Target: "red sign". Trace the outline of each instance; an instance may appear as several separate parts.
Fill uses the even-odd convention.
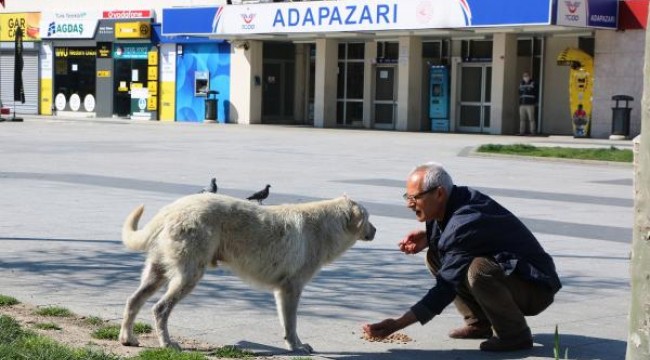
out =
[[[103,19],[124,19],[145,18],[152,18],[153,10],[114,10],[112,11],[103,11]]]

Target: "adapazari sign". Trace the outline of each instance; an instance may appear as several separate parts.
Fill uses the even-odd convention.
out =
[[[234,5],[218,7],[184,8],[173,8],[163,9],[162,32],[164,36],[185,35],[236,35],[268,33],[285,33],[398,30],[415,29],[435,29],[526,25],[543,25],[551,23],[552,3],[548,0],[526,0],[525,9],[520,0],[442,0],[394,1],[380,0],[354,1],[342,1],[267,3],[248,5]]]

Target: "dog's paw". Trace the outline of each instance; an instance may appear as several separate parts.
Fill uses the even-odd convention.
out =
[[[172,341],[170,341],[162,345],[166,348],[172,349],[176,351],[182,351],[182,349],[180,345],[176,342]]]
[[[295,346],[291,346],[291,351],[295,353],[306,354],[310,354],[314,352],[313,348],[310,345],[306,343],[302,343]]]
[[[135,336],[131,336],[120,334],[119,339],[119,341],[122,345],[127,346],[131,346],[135,347],[139,346],[139,342]]]

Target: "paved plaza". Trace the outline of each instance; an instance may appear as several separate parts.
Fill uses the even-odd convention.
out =
[[[553,331],[558,325],[563,355],[566,347],[571,359],[624,359],[626,345],[629,301],[629,254],[631,247],[633,216],[633,166],[623,165],[476,156],[471,150],[484,143],[577,144],[581,146],[632,146],[630,141],[612,143],[607,140],[397,132],[256,125],[165,123],[143,121],[28,118],[22,123],[0,123],[0,292],[30,304],[65,306],[74,312],[120,321],[125,299],[137,288],[144,254],[127,250],[119,240],[123,219],[138,204],[145,203],[144,224],[158,209],[181,196],[198,192],[216,176],[220,193],[243,198],[271,183],[271,193],[265,205],[333,198],[345,194],[367,206],[378,234],[373,242],[357,244],[342,257],[327,267],[306,287],[299,311],[298,334],[317,351],[313,359],[376,360],[405,359],[553,359]],[[416,164],[431,160],[443,162],[457,184],[475,187],[499,201],[522,219],[554,258],[564,286],[551,307],[539,316],[527,318],[535,338],[534,350],[490,355],[477,350],[481,340],[452,340],[446,332],[463,324],[452,305],[425,326],[416,324],[402,331],[414,340],[406,344],[372,343],[361,340],[361,324],[399,316],[422,297],[434,283],[424,265],[423,254],[408,256],[399,252],[396,243],[410,230],[423,227],[401,200],[406,175]],[[293,357],[286,354],[272,294],[249,287],[223,268],[210,270],[193,293],[181,302],[170,316],[170,334],[221,345],[234,344],[281,359]],[[158,294],[141,311],[138,320],[152,324],[150,308]]]

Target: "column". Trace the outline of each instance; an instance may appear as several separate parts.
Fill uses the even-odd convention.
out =
[[[405,131],[416,131],[421,130],[422,126],[421,121],[422,108],[421,104],[422,96],[422,45],[421,38],[412,36],[404,36],[399,38],[399,46],[397,106],[396,130]]]
[[[337,109],[336,105],[338,70],[338,44],[336,40],[328,39],[316,39],[316,60],[315,83],[314,116],[314,127],[335,127],[336,123]]]
[[[492,77],[491,86],[491,100],[490,123],[489,132],[492,134],[498,134],[513,133],[518,130],[519,125],[518,112],[518,86],[519,74],[512,69],[517,69],[517,39],[515,34],[507,33],[494,33],[493,39]]]
[[[261,124],[262,102],[262,69],[263,49],[261,41],[247,40],[245,41],[236,41],[231,46],[231,70],[230,91],[231,95],[230,106],[230,117],[229,122],[241,124]]]

